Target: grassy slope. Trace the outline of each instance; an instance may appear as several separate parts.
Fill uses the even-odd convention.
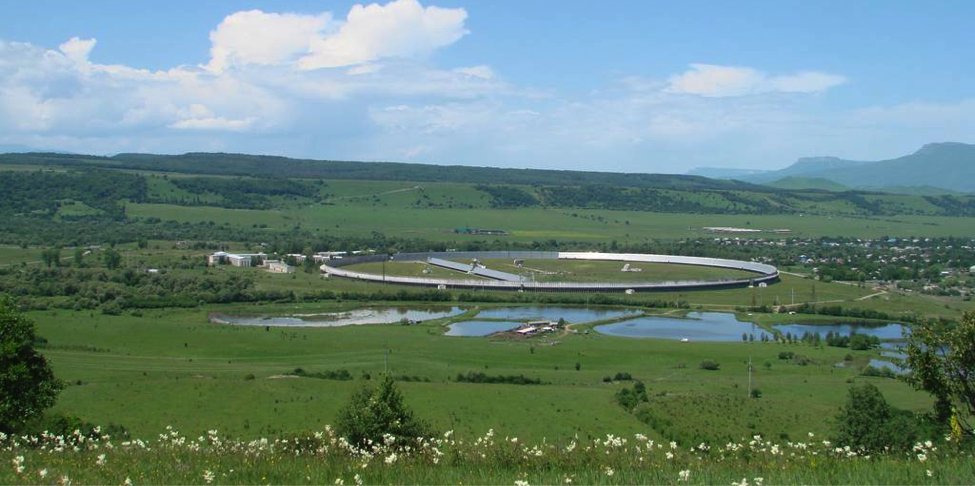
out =
[[[889,235],[908,236],[970,236],[975,234],[975,219],[926,216],[905,216],[873,218],[779,215],[721,215],[656,213],[633,211],[577,210],[530,208],[506,210],[480,209],[438,209],[378,206],[342,202],[332,206],[313,205],[299,209],[255,211],[207,207],[185,207],[162,204],[128,204],[128,215],[135,217],[150,217],[194,223],[209,221],[225,222],[240,226],[264,225],[277,230],[289,229],[300,223],[303,228],[323,230],[333,234],[367,235],[378,229],[385,234],[441,241],[476,240],[484,237],[457,235],[448,232],[454,228],[466,226],[503,229],[510,233],[509,240],[522,241],[554,239],[586,241],[636,241],[711,236],[701,228],[708,226],[729,226],[767,229],[786,228],[794,230],[790,235],[762,235],[768,238],[832,236],[875,238]]]
[[[578,433],[583,436],[648,430],[614,404],[612,396],[619,385],[602,383],[601,377],[625,370],[648,383],[652,393],[664,393],[663,404],[698,395],[705,408],[680,417],[688,427],[697,422],[722,424],[712,413],[724,397],[743,395],[746,378],[745,362],[751,355],[756,363],[771,362],[774,367],[756,372],[756,385],[763,390],[762,408],[788,411],[787,415],[775,414],[755,425],[767,434],[784,431],[792,436],[829,430],[822,417],[831,415],[844,398],[847,381],[857,370],[832,368],[849,351],[835,348],[818,349],[774,344],[712,344],[676,345],[670,341],[633,340],[595,335],[565,336],[553,347],[534,342],[442,337],[440,326],[366,326],[332,329],[288,329],[238,328],[206,324],[208,310],[272,313],[321,311],[339,307],[335,305],[225,306],[201,310],[146,311],[144,317],[118,316],[62,311],[32,313],[40,331],[52,344],[45,352],[53,361],[56,373],[73,385],[64,390],[58,408],[100,423],[120,422],[139,434],[152,434],[171,424],[192,432],[215,427],[234,434],[252,436],[284,430],[308,429],[332,421],[345,398],[361,383],[306,379],[267,379],[300,366],[311,371],[346,368],[358,376],[365,371],[375,375],[383,369],[382,346],[390,345],[392,372],[429,378],[432,383],[402,383],[409,400],[423,416],[461,432],[480,433],[490,428],[524,437],[563,437]],[[536,376],[553,384],[542,386],[475,385],[446,382],[455,374],[469,371]],[[928,398],[893,380],[874,380],[896,406],[913,409],[928,406]],[[323,285],[302,274],[292,277],[264,274],[261,285]],[[816,359],[819,365],[799,367],[775,359],[782,349],[795,350]],[[747,289],[696,294],[693,301],[716,301],[724,293],[728,302],[750,298]],[[819,295],[855,295],[859,288],[834,285],[819,290]],[[708,357],[724,364],[720,372],[701,371],[695,365]],[[243,379],[249,372],[257,376],[256,380]],[[856,353],[863,361],[869,353]],[[572,369],[578,361],[582,371]]]

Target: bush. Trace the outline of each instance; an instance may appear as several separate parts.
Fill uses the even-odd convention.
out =
[[[885,366],[880,368],[868,365],[861,371],[861,375],[871,377],[892,378],[896,378],[896,374],[890,368]]]
[[[624,387],[615,394],[615,399],[619,405],[628,411],[633,411],[639,404],[648,402],[648,398],[645,386],[642,382],[637,381],[632,388],[628,388]]]
[[[256,376],[252,373],[247,373],[249,374],[245,375],[244,379],[249,381],[251,380],[255,380],[256,378]]]
[[[539,378],[529,378],[523,375],[497,375],[493,376],[480,372],[469,372],[466,374],[458,374],[455,381],[459,382],[468,383],[506,384],[525,385],[539,385],[543,383]]]
[[[783,351],[778,354],[778,359],[783,360],[791,360],[794,356],[794,352],[788,351]]]
[[[720,369],[720,364],[715,361],[711,360],[705,360],[700,363],[699,368],[705,370],[716,371]]]
[[[319,371],[321,372],[307,372],[301,368],[297,368],[290,374],[295,376],[320,379],[344,381],[352,380],[353,378],[350,372],[346,369]]]
[[[837,435],[834,440],[838,445],[847,446],[866,451],[882,451],[888,448],[894,450],[908,450],[919,436],[920,421],[910,412],[894,409],[888,404],[880,391],[870,383],[849,389],[848,400],[837,417]]]
[[[430,437],[433,433],[426,423],[415,417],[413,413],[406,405],[392,378],[388,374],[376,388],[363,388],[354,393],[345,408],[340,412],[337,422],[337,432],[351,443],[361,447],[371,443],[384,443],[383,436],[387,434],[395,438],[399,444],[406,440],[411,441],[420,437]]]

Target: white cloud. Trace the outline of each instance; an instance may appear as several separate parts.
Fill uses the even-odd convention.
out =
[[[207,68],[215,72],[222,72],[233,64],[260,64],[264,65],[285,63],[309,52],[311,44],[317,39],[330,23],[331,13],[309,15],[268,13],[258,10],[249,10],[228,15],[210,34],[211,48],[211,59]]]
[[[301,58],[298,64],[303,69],[316,69],[348,66],[389,57],[409,57],[424,56],[438,48],[452,44],[468,33],[464,26],[467,15],[465,9],[450,9],[433,6],[424,7],[416,0],[396,0],[385,5],[374,4],[353,6],[344,22],[336,33],[313,40],[310,54]]]
[[[235,65],[267,65],[288,64],[304,70],[354,66],[393,57],[409,58],[425,56],[437,49],[452,44],[468,33],[464,25],[467,15],[465,10],[422,5],[416,0],[395,0],[386,4],[353,5],[344,20],[333,20],[332,14],[327,12],[315,15],[288,13],[267,13],[260,10],[243,11],[229,15],[210,33],[211,47],[211,59],[205,67],[212,72],[220,73]],[[351,74],[360,74],[365,72],[359,69]]]
[[[807,93],[820,92],[845,83],[848,79],[843,76],[825,73],[811,71],[807,71],[791,75],[771,77],[768,81],[769,86],[777,91],[792,93]]]
[[[813,71],[806,71],[790,75],[770,76],[758,70],[747,67],[713,65],[696,63],[691,65],[691,70],[670,77],[665,92],[677,94],[689,94],[710,97],[723,97],[740,96],[774,92],[793,93],[810,93],[821,92],[846,82],[846,77]]]
[[[98,40],[94,39],[81,39],[77,37],[74,37],[59,46],[60,51],[67,57],[77,63],[87,63],[89,54],[95,46]]]
[[[204,118],[191,118],[180,120],[169,125],[172,128],[186,130],[208,130],[231,131],[245,131],[251,127],[257,121],[256,117],[248,117],[244,119],[233,120],[221,117],[208,117]]]
[[[492,68],[486,65],[479,65],[477,66],[465,67],[454,69],[455,72],[469,76],[489,80],[494,79],[496,75]]]

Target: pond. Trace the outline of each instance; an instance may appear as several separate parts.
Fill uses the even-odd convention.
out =
[[[622,317],[639,315],[642,311],[630,309],[606,309],[558,306],[527,306],[525,307],[510,307],[488,308],[479,312],[476,317],[486,319],[502,319],[523,321],[532,320],[543,320],[556,321],[561,318],[570,323],[580,323],[611,319]]]
[[[471,320],[469,321],[464,321],[451,324],[448,331],[445,335],[450,336],[473,337],[482,337],[519,328],[523,323],[515,321],[489,321]]]
[[[813,334],[818,333],[823,337],[830,332],[838,333],[845,336],[854,332],[876,337],[883,340],[890,339],[899,339],[903,338],[903,327],[898,324],[890,324],[878,326],[870,326],[859,324],[781,324],[772,326],[776,330],[783,334],[790,333],[794,336],[801,336],[805,333]]]
[[[406,319],[414,321],[423,321],[451,317],[462,313],[466,310],[458,307],[428,307],[422,308],[412,307],[385,307],[381,308],[362,308],[349,311],[315,314],[295,314],[287,316],[239,316],[217,315],[210,317],[212,323],[248,326],[296,327],[337,327],[353,325],[378,324],[394,324]]]
[[[772,339],[772,336],[755,324],[739,321],[733,313],[691,312],[684,318],[649,316],[595,327],[596,332],[619,337],[650,338],[714,342],[729,342],[742,341],[742,333],[754,335],[755,340],[759,341],[764,334]]]

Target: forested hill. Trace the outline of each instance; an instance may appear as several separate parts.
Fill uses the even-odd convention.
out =
[[[42,153],[23,153],[19,154],[0,154],[0,164],[12,164],[75,167],[97,167],[207,175],[222,175],[291,178],[475,183],[480,184],[513,184],[558,186],[597,185],[685,190],[701,189],[770,192],[774,189],[746,182],[710,179],[699,176],[555,170],[495,168],[489,167],[449,166],[408,163],[333,161],[300,159],[272,156],[214,153],[189,153],[181,155],[123,154],[111,157]]]

